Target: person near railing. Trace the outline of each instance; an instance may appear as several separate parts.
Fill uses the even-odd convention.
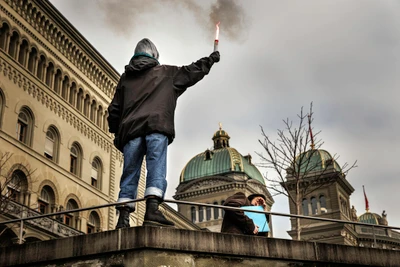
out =
[[[266,201],[266,197],[265,195],[256,193],[257,194],[252,194],[248,196],[248,200],[250,201],[251,206],[261,206],[265,212],[267,209]],[[259,231],[257,235],[260,236],[268,236],[268,232],[260,230]],[[266,224],[269,224],[269,216],[265,215]],[[269,226],[268,229],[267,231],[269,231]],[[261,228],[263,228],[262,226]]]
[[[119,81],[112,101],[108,108],[109,115],[108,120],[110,132],[115,134],[114,144],[124,154],[124,162],[123,171],[120,182],[120,190],[117,202],[122,202],[136,199],[142,163],[145,155],[147,172],[145,196],[146,200],[146,210],[143,224],[152,225],[172,226],[174,223],[166,219],[163,214],[159,211],[158,206],[162,203],[167,186],[166,173],[167,146],[172,143],[175,136],[174,121],[174,115],[178,97],[189,87],[194,85],[208,74],[214,63],[219,62],[220,58],[219,52],[214,52],[208,57],[204,57],[189,65],[181,67],[166,65],[160,65],[158,49],[149,39],[145,38],[138,42],[134,54]],[[129,227],[129,213],[134,211],[135,206],[132,202],[128,204],[117,206],[120,214],[116,228]]]
[[[226,209],[225,212],[221,228],[221,232],[224,233],[240,234],[249,235],[257,235],[258,233],[259,227],[254,224],[253,220],[248,217],[242,210],[230,210]],[[233,207],[239,208],[245,206],[249,206],[252,204],[243,192],[238,192],[231,196],[226,199],[223,205]]]

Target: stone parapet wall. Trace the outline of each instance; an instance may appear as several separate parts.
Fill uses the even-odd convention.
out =
[[[54,240],[12,246],[0,249],[0,266],[136,266],[173,266],[177,267],[190,266],[225,266],[229,267],[240,266],[349,266],[400,266],[400,255],[399,251],[357,247],[271,238],[223,234],[203,231],[194,231],[156,227],[135,227],[130,228]]]

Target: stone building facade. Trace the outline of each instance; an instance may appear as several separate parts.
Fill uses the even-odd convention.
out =
[[[301,204],[300,215],[320,218],[324,218],[364,223],[370,225],[357,225],[320,221],[309,219],[300,219],[300,239],[306,241],[320,242],[353,246],[370,247],[389,249],[400,249],[400,233],[394,230],[375,227],[381,225],[388,225],[385,211],[380,215],[371,212],[367,209],[365,213],[358,217],[354,206],[351,206],[350,197],[355,190],[347,179],[340,166],[327,150],[319,149],[311,149],[296,158],[303,163],[295,162],[293,166],[303,165],[296,171],[300,174],[301,179],[300,186],[301,189],[307,188],[307,194],[301,196]],[[288,169],[285,183],[291,194],[295,195],[295,178],[292,171]],[[288,232],[293,239],[297,238],[296,218],[291,218],[291,228]],[[289,200],[290,214],[297,214],[295,203]]]
[[[122,154],[113,147],[113,137],[108,133],[107,110],[120,75],[48,1],[16,0],[0,0],[0,152],[3,157],[1,184],[3,200],[8,202],[7,212],[3,211],[0,216],[2,221],[20,217],[99,205],[115,201],[121,169]],[[32,241],[112,229],[115,224],[115,208],[104,208],[67,214],[62,216],[37,220],[26,223],[24,229],[24,241]],[[1,226],[2,242],[12,242],[20,231],[18,224]],[[137,221],[138,217],[136,212],[132,220]]]

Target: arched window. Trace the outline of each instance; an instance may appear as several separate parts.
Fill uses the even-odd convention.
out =
[[[74,106],[75,104],[77,92],[75,81],[74,83],[73,81],[70,89],[69,100],[68,100],[70,104]]]
[[[344,198],[340,197],[340,199],[341,209],[344,214],[348,216],[349,215],[348,210],[347,206],[348,207],[347,201]]]
[[[212,153],[208,148],[205,152],[205,160],[211,160],[213,155],[213,151]]]
[[[68,99],[69,89],[69,80],[68,76],[65,76],[62,82],[61,89],[61,91],[57,91],[58,94],[61,94],[62,98],[64,98],[66,100]]]
[[[43,81],[44,77],[46,61],[44,56],[43,55],[39,57],[39,61],[37,67],[36,75],[38,79]]]
[[[199,222],[203,222],[204,220],[204,208],[205,207],[201,206],[199,208]]]
[[[91,185],[99,189],[101,189],[101,183],[102,165],[101,160],[97,157],[95,157],[92,163],[91,178]]]
[[[102,122],[103,126],[103,130],[107,132],[108,132],[108,119],[107,121],[108,117],[108,111],[106,110],[104,111],[103,120],[103,124]]]
[[[78,227],[78,213],[76,212],[73,212],[65,214],[64,219],[64,223],[68,225],[77,229]],[[80,208],[78,206],[78,205],[75,200],[71,199],[67,202],[66,210],[72,210]]]
[[[54,71],[54,66],[52,62],[49,62],[48,66],[47,67],[46,73],[46,77],[44,77],[44,80],[47,86],[52,87],[53,87]]]
[[[38,200],[38,209],[40,213],[45,214],[53,212],[53,208],[55,203],[55,198],[54,193],[51,187],[49,186],[44,186],[41,191],[40,196]]]
[[[100,218],[96,211],[92,211],[90,214],[89,219],[87,225],[87,232],[88,234],[98,232],[100,231]]]
[[[9,26],[5,23],[3,23],[0,29],[0,49],[1,49],[5,50],[7,46],[8,41],[8,37],[10,30]]]
[[[13,33],[10,39],[9,49],[8,53],[12,58],[16,59],[17,55],[17,49],[19,40],[19,36],[17,32],[13,32]]]
[[[99,105],[98,107],[96,119],[96,123],[98,127],[102,128],[103,109],[102,106]]]
[[[196,222],[196,207],[191,207],[191,220],[193,223]]]
[[[22,66],[26,67],[26,63],[28,52],[29,46],[27,41],[25,40],[23,40],[19,50],[18,61]]]
[[[304,216],[308,216],[309,215],[308,206],[308,201],[305,197],[302,201],[302,206],[303,214]]]
[[[311,202],[312,214],[316,214],[318,213],[317,200],[315,197],[311,197]]]
[[[70,152],[70,172],[78,176],[82,175],[81,174],[82,153],[82,150],[80,146],[77,142],[74,142],[71,147]]]
[[[58,162],[58,155],[60,140],[58,131],[54,126],[50,126],[47,131],[46,133],[45,148],[44,155],[49,159],[55,162]]]
[[[76,109],[80,111],[81,113],[83,110],[82,108],[83,104],[82,106],[83,102],[83,90],[80,88],[78,92],[76,104]]]
[[[214,207],[213,209],[214,215],[214,219],[218,219],[219,217],[219,208]],[[218,202],[215,202],[212,204],[217,205],[218,205]]]
[[[83,112],[86,117],[88,117],[90,112],[90,98],[88,94],[86,94],[84,101],[84,107]]]
[[[55,76],[54,77],[53,90],[58,93],[59,91],[60,93],[60,88],[62,81],[62,75],[61,70],[57,69],[56,72]]]
[[[96,118],[97,109],[96,111],[97,105],[95,100],[93,100],[91,105],[90,106],[90,120],[94,122],[95,122]]]
[[[24,172],[20,170],[16,170],[12,173],[11,178],[11,179],[7,184],[7,192],[6,194],[7,198],[19,203],[24,204],[25,200],[24,198],[24,194],[27,190],[27,187],[28,183],[27,178]]]
[[[211,207],[206,207],[206,219],[207,221],[211,220]]]
[[[325,213],[327,212],[326,199],[324,195],[321,195],[319,198],[321,213]]]
[[[18,120],[16,129],[17,139],[25,144],[29,146],[31,146],[32,139],[33,133],[33,129],[34,119],[32,113],[27,107],[23,107],[20,111],[18,116]]]
[[[35,74],[35,64],[37,60],[38,55],[36,54],[38,54],[36,49],[34,48],[32,48],[29,54],[28,65],[28,69],[31,73]]]

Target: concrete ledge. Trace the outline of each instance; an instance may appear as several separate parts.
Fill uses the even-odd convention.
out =
[[[157,227],[135,227],[67,238],[65,238],[22,245],[16,245],[0,249],[0,266],[69,266],[80,263],[86,266],[195,266],[243,266],[245,262],[249,266],[264,266],[269,263],[273,266],[286,266],[293,263],[314,264],[313,266],[323,266],[339,264],[343,266],[400,266],[400,255],[399,251],[356,247],[280,239],[226,234]]]

